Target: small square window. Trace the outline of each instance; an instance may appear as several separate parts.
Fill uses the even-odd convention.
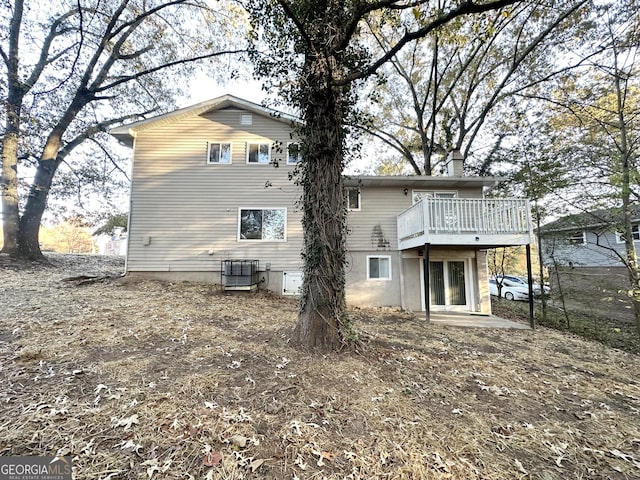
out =
[[[264,164],[270,164],[270,143],[247,143],[247,163]]]
[[[347,209],[350,211],[360,211],[361,201],[360,188],[351,187],[346,189],[346,193]]]
[[[210,163],[231,164],[232,160],[231,151],[231,143],[209,142],[208,145],[207,162]]]
[[[241,114],[240,120],[240,124],[243,125],[252,125],[252,115],[250,114]]]
[[[287,165],[294,165],[300,162],[301,156],[301,151],[300,144],[295,142],[290,142],[287,146]]]
[[[374,256],[367,256],[367,279],[371,280],[376,279],[391,280],[391,265],[389,256],[382,256],[378,257]]]

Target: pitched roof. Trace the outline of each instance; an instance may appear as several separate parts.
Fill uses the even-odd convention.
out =
[[[149,118],[126,124],[114,128],[109,131],[110,134],[128,146],[132,146],[137,131],[141,129],[151,128],[155,125],[170,123],[182,118],[199,115],[218,110],[230,108],[236,108],[244,110],[288,124],[301,122],[298,118],[292,115],[282,112],[227,94],[222,96],[193,105]]]
[[[540,228],[540,234],[565,231],[594,230],[610,227],[621,221],[621,208],[610,208],[608,209],[601,209],[588,212],[584,212],[576,214],[568,215],[545,225]],[[640,221],[640,205],[631,205],[632,221],[636,222]]]

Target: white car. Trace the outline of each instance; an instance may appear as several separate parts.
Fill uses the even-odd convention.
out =
[[[499,275],[495,277],[498,280],[502,279],[504,286],[504,281],[508,281],[514,285],[520,285],[528,289],[528,281],[524,278],[512,275],[507,275],[501,276]],[[534,297],[540,297],[542,294],[541,286],[537,283],[533,283],[533,289]],[[549,296],[551,288],[546,284],[544,287],[544,296]]]
[[[504,298],[508,300],[528,301],[529,297],[529,292],[528,285],[523,285],[507,279],[503,279],[501,293]],[[490,294],[498,297],[498,286],[495,279],[489,279]]]

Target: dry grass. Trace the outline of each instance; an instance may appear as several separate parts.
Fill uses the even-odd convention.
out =
[[[241,479],[245,478],[356,479],[627,479],[640,477],[640,367],[638,357],[551,330],[521,331],[466,329],[429,325],[407,313],[387,310],[353,310],[352,315],[364,341],[359,351],[318,356],[295,350],[287,343],[296,318],[296,302],[266,294],[225,294],[209,285],[111,279],[79,286],[62,278],[84,273],[99,274],[123,268],[117,258],[54,256],[55,267],[26,267],[0,259],[0,381],[0,455],[51,455],[66,452],[74,456],[74,479],[180,478]]]

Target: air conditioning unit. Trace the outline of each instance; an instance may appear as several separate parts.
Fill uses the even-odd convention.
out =
[[[232,260],[223,260],[221,263],[221,284],[225,290],[253,290],[258,288],[259,279],[258,278],[258,272],[259,260],[234,259]]]

